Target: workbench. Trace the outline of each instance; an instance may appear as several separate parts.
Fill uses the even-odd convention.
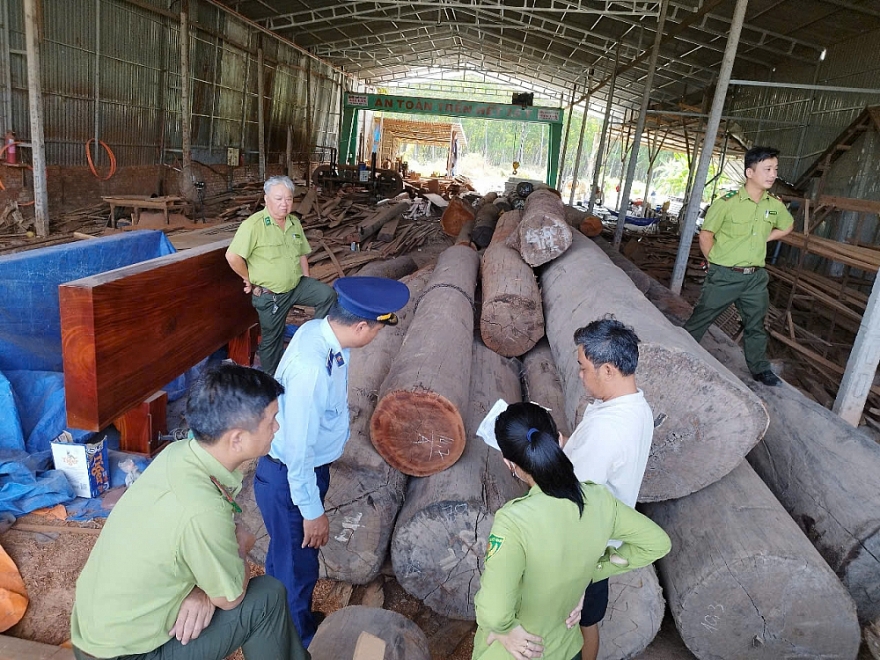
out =
[[[131,207],[133,211],[133,225],[139,224],[141,210],[148,209],[161,210],[164,215],[165,223],[169,225],[169,213],[176,211],[186,211],[190,203],[182,197],[176,196],[151,197],[145,196],[105,196],[101,198],[110,206],[109,218],[111,227],[116,227],[115,211],[116,207]]]

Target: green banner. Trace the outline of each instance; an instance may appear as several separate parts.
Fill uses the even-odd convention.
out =
[[[491,103],[481,103],[457,100],[354,93],[345,93],[345,108],[405,113],[509,120],[561,124],[563,120],[563,110],[559,108],[529,107],[514,105]]]

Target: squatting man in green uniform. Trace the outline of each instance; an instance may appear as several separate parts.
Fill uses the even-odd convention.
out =
[[[736,305],[744,324],[744,352],[747,365],[754,379],[768,386],[778,385],[781,381],[773,372],[766,357],[767,337],[763,322],[769,306],[768,282],[769,276],[764,267],[768,242],[781,239],[793,230],[793,218],[782,202],[768,192],[777,178],[779,151],[773,148],[756,146],[745,153],[745,183],[738,191],[729,193],[712,204],[708,210],[699,237],[700,249],[710,264],[700,297],[692,315],[684,327],[698,342],[718,316],[732,303]]]
[[[71,636],[77,660],[222,660],[241,646],[247,660],[308,660],[310,656],[302,644],[290,617],[284,585],[269,575],[250,578],[245,558],[254,538],[234,517],[242,511],[234,499],[242,487],[241,464],[265,455],[279,426],[275,418],[283,387],[268,374],[225,362],[207,373],[190,391],[185,414],[194,438],[173,443],[162,452],[120,499],[111,513],[78,580],[71,622]]]
[[[262,369],[273,375],[283,355],[283,342],[286,316],[293,305],[307,305],[315,308],[315,318],[324,318],[337,298],[333,288],[309,276],[308,255],[312,252],[299,219],[292,214],[294,185],[290,178],[283,176],[273,176],[264,183],[264,196],[265,208],[247,218],[239,227],[226,253],[226,259],[233,271],[242,278],[245,293],[252,296],[251,302],[258,314],[262,337],[258,350]]]

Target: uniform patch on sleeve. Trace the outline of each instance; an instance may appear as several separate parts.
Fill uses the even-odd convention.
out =
[[[488,561],[501,547],[504,541],[504,537],[495,535],[490,533],[487,544],[487,549],[486,560]]]

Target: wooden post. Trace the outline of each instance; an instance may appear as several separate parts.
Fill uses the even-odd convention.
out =
[[[676,500],[645,505],[645,512],[671,536],[672,552],[659,561],[660,576],[673,618],[684,642],[698,658],[774,660],[791,656],[793,648],[799,658],[856,658],[860,642],[860,631],[854,603],[836,576],[746,461],[723,478],[701,491]]]
[[[259,172],[260,180],[266,180],[266,154],[265,131],[265,83],[264,60],[264,53],[261,45],[258,49],[257,75],[258,89],[258,139],[259,161]]]
[[[467,443],[461,459],[450,468],[427,477],[410,479],[406,500],[396,524],[391,549],[391,557],[396,577],[403,588],[441,615],[457,619],[475,619],[473,597],[478,589],[488,537],[496,511],[508,501],[523,494],[526,488],[510,474],[499,451],[491,448],[475,435],[477,427],[498,398],[510,402],[521,401],[521,391],[518,364],[493,352],[477,341],[473,341],[469,400],[467,406]]]
[[[192,84],[190,66],[190,45],[188,11],[187,13],[188,0],[184,0],[180,14],[180,65],[181,87],[181,132],[182,140],[181,147],[182,151],[181,162],[181,179],[180,186],[182,195],[191,201],[196,198],[192,169],[191,141],[192,131]]]
[[[386,559],[394,523],[404,499],[407,477],[387,464],[371,445],[369,434],[369,423],[375,409],[378,391],[402,343],[414,315],[415,304],[431,275],[433,269],[428,268],[417,272],[405,280],[411,295],[410,302],[398,313],[399,325],[383,328],[374,340],[364,348],[352,352],[349,370],[349,396],[350,436],[342,456],[332,464],[330,486],[324,503],[330,525],[329,541],[320,551],[322,574],[328,578],[355,584],[367,584],[377,576]]]
[[[378,452],[394,467],[411,476],[425,476],[447,468],[455,463],[463,452],[466,439],[461,413],[466,407],[471,364],[470,353],[474,323],[473,296],[476,286],[479,257],[471,248],[453,245],[441,253],[429,284],[417,302],[417,312],[407,336],[380,391],[380,401],[371,420],[371,439]]]
[[[602,253],[593,242],[576,231],[570,250],[542,269],[541,280],[546,330],[566,396],[566,412],[573,427],[580,418],[587,399],[578,372],[573,335],[576,329],[609,313],[634,328],[641,340],[637,384],[643,390],[655,416],[666,414],[666,421],[655,430],[652,449],[639,499],[644,502],[680,497],[705,487],[733,469],[762,436],[768,424],[767,415],[759,399],[681,329],[673,327],[663,316]]]
[[[33,174],[35,213],[35,228],[38,236],[45,237],[49,235],[49,216],[43,119],[43,109],[40,60],[40,45],[42,41],[42,21],[41,0],[24,0],[26,53],[28,84],[29,113],[33,161]]]
[[[286,129],[286,161],[285,159],[287,174],[288,177],[293,178],[292,157],[292,128],[289,124]]]

